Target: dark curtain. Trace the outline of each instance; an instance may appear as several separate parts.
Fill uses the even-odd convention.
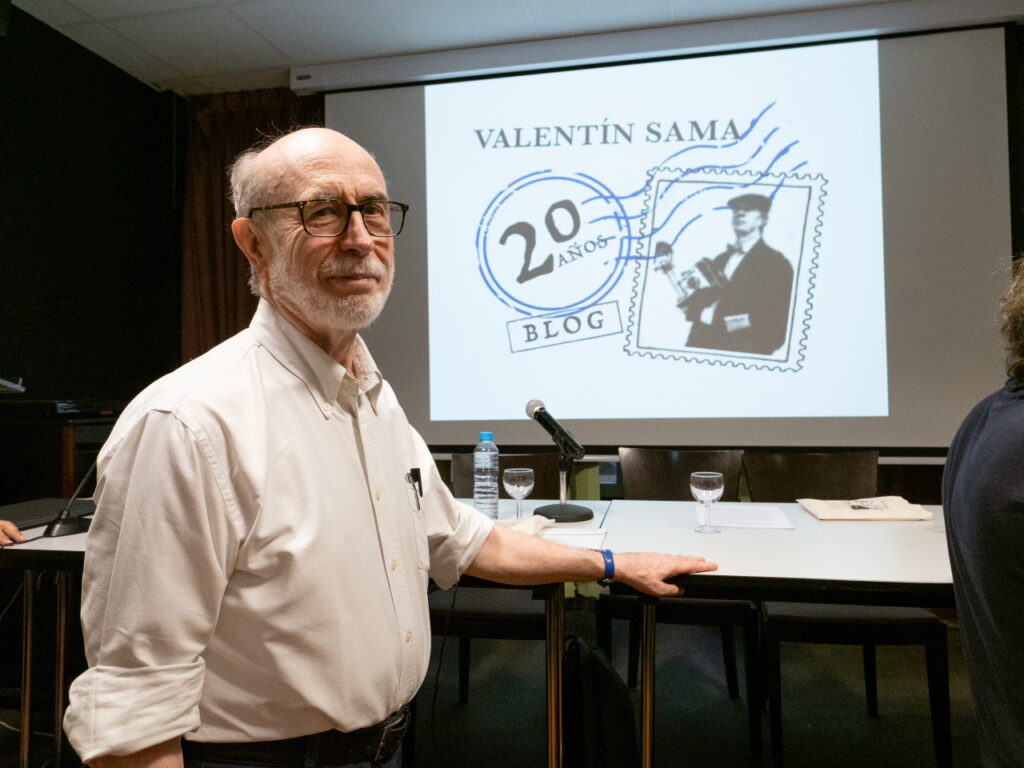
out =
[[[285,88],[214,94],[190,98],[185,164],[185,189],[182,248],[182,359],[186,362],[248,326],[257,301],[249,290],[247,261],[232,239],[230,225],[233,218],[227,169],[236,155],[264,137],[303,125],[323,125],[323,95],[300,97]]]

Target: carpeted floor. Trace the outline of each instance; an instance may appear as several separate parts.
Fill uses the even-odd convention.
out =
[[[923,648],[917,647],[879,647],[878,654],[879,717],[870,717],[865,709],[860,649],[856,647],[785,644],[783,651],[783,691],[786,768],[914,768],[934,765]],[[546,756],[543,643],[474,640],[470,703],[457,704],[457,642],[446,642],[439,682],[435,685],[442,638],[435,638],[432,667],[419,696],[414,762],[418,768],[504,768],[545,766]],[[717,629],[659,625],[654,764],[659,768],[682,766],[749,766],[745,699],[730,700],[726,691]],[[967,683],[958,631],[951,627],[949,649],[954,762],[957,767],[970,768],[978,764],[975,717]],[[567,630],[593,642],[593,604],[582,603],[567,614]],[[19,733],[0,727],[0,768],[18,767]],[[50,757],[49,738],[34,738],[32,768],[55,768]],[[614,663],[625,675],[626,623],[616,622]],[[0,722],[17,726],[17,700],[9,695],[0,705]],[[42,705],[37,730],[52,733],[51,718]],[[767,756],[768,735],[765,717],[764,736]]]
[[[789,768],[915,768],[935,765],[923,647],[878,647],[879,716],[869,716],[865,704],[860,646],[783,645],[784,764]],[[457,641],[447,642],[439,683],[434,685],[442,638],[436,638],[431,674],[418,697],[417,768],[544,766],[546,758],[543,643],[474,640],[470,700],[465,706],[457,703]],[[659,625],[656,683],[655,766],[662,768],[689,766],[742,767],[751,765],[745,699],[731,700],[727,694],[718,628]],[[957,630],[949,630],[949,658],[954,765],[965,768],[978,765],[975,719]],[[593,613],[589,610],[573,610],[567,617],[567,630],[593,642]],[[625,677],[627,637],[625,622],[616,622],[614,664]],[[767,716],[763,724],[766,765],[770,764]]]

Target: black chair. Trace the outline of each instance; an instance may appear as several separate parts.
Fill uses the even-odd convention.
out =
[[[770,452],[746,451],[743,457],[751,501],[794,502],[799,498],[834,499],[854,499],[875,496],[877,491],[878,450],[857,450],[834,452]]]
[[[763,697],[759,680],[759,619],[757,608],[748,601],[680,598],[660,598],[656,610],[656,621],[664,623],[719,626],[728,692],[733,699],[740,695],[736,667],[735,630],[738,626],[744,634],[745,674],[748,698],[748,715],[752,754],[756,762],[760,760],[761,744],[761,708]],[[693,500],[689,485],[690,473],[696,471],[717,471],[723,473],[725,484],[722,500],[738,502],[743,454],[742,450],[673,450],[623,447],[619,449],[619,460],[625,498],[643,500]],[[612,619],[627,619],[629,623],[629,643],[627,681],[634,688],[637,683],[640,642],[640,606],[636,597],[604,593],[598,600],[596,614],[598,644],[611,656]]]
[[[783,765],[781,698],[781,642],[795,642],[861,645],[863,650],[865,689],[869,715],[877,716],[876,646],[880,644],[898,645],[920,644],[925,646],[927,675],[937,766],[951,766],[951,753],[947,643],[946,627],[932,612],[919,608],[766,602],[762,605],[765,676],[768,698],[773,765],[779,768]],[[747,452],[744,456],[751,501],[794,502],[797,498],[846,499],[869,497],[877,494],[878,451],[846,451],[815,453],[783,453]]]
[[[455,592],[434,590],[428,596],[433,634],[459,637],[459,703],[466,703],[469,695],[469,674],[472,638],[489,639],[521,639],[542,640],[546,638],[545,602],[536,598],[530,589],[459,586]],[[500,474],[505,468],[526,467],[534,469],[536,486],[530,495],[536,498],[557,499],[559,492],[559,456],[555,453],[533,454],[499,454],[499,485],[501,497],[508,498],[500,481]],[[472,497],[473,473],[473,457],[471,453],[452,455],[452,492],[458,498]]]

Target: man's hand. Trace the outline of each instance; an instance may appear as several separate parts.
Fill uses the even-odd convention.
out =
[[[624,583],[638,591],[657,596],[669,596],[683,594],[683,589],[677,585],[666,583],[666,579],[685,574],[717,570],[718,565],[701,557],[652,553],[622,553],[614,554],[615,570],[615,581]]]
[[[17,542],[25,542],[27,538],[23,535],[15,524],[6,520],[0,520],[0,545],[8,545]]]

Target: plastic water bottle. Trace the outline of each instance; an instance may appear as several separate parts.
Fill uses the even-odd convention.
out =
[[[474,450],[474,472],[473,501],[475,508],[492,519],[497,519],[499,490],[498,485],[498,449],[494,442],[492,432],[482,431],[480,435],[480,441]]]

